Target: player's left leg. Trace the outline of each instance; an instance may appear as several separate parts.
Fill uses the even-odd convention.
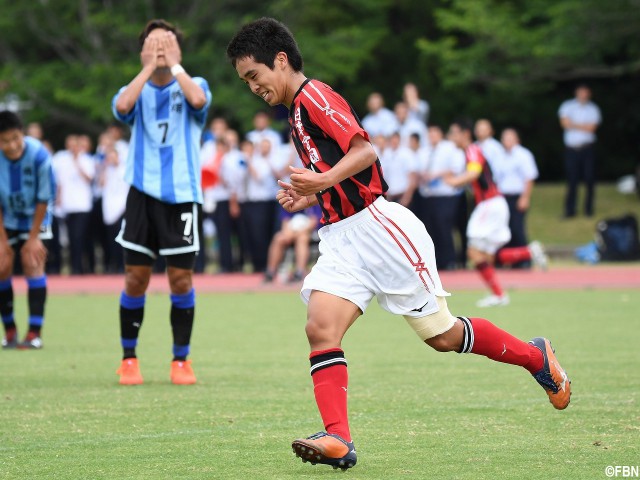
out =
[[[193,327],[195,308],[195,293],[192,283],[193,266],[195,261],[195,253],[173,255],[166,256],[167,270],[171,293],[170,297],[172,306],[170,316],[173,339],[173,358],[171,368],[171,383],[182,385],[193,384],[197,381],[191,366],[191,361],[186,359],[190,352],[190,341]]]
[[[29,311],[29,322],[28,331],[24,339],[17,347],[21,349],[40,349],[43,345],[41,337],[41,331],[44,320],[44,314],[47,291],[47,282],[45,274],[45,267],[46,257],[35,257],[26,253],[24,249],[21,252],[22,268],[27,281],[28,291],[27,295]]]
[[[559,364],[549,341],[543,338],[536,338],[527,343],[515,337],[483,318],[452,317],[443,298],[439,298],[440,311],[429,316],[418,318],[406,318],[426,344],[441,352],[455,351],[461,353],[471,353],[484,356],[498,362],[521,366],[531,373],[539,384],[545,389],[553,406],[558,409],[566,409],[570,400],[570,382],[564,370]],[[437,330],[433,330],[431,326],[444,323],[448,317],[451,327],[442,333],[432,336]]]

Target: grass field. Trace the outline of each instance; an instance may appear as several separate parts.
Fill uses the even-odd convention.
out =
[[[139,352],[145,386],[119,387],[115,373],[120,358],[116,295],[51,296],[43,351],[0,351],[0,410],[0,479],[303,479],[307,478],[406,479],[603,479],[606,465],[640,465],[639,295],[637,291],[591,291],[513,292],[511,306],[482,312],[499,325],[525,340],[540,334],[551,338],[573,381],[572,405],[564,412],[554,411],[541,388],[523,370],[470,355],[439,354],[424,347],[399,317],[394,317],[373,305],[347,336],[344,346],[349,361],[351,423],[360,463],[347,473],[301,463],[290,451],[290,440],[321,430],[308,373],[307,348],[303,330],[304,307],[295,293],[199,295],[192,357],[199,384],[181,388],[168,383],[170,340],[167,296],[149,296]],[[462,292],[450,298],[451,311],[467,315],[478,311],[472,307],[480,292]],[[25,299],[15,299],[20,327],[24,325]]]
[[[640,221],[640,200],[637,195],[622,194],[617,191],[614,184],[597,184],[595,199],[596,210],[595,215],[590,218],[579,215],[569,220],[561,220],[566,189],[563,183],[542,183],[535,186],[532,198],[532,203],[527,220],[530,237],[537,239],[550,246],[573,246],[585,244],[593,240],[597,222],[604,218],[617,217],[630,213],[634,213]],[[580,213],[583,204],[584,188],[580,188],[577,206]]]

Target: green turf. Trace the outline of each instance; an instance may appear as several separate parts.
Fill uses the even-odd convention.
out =
[[[637,195],[622,194],[617,191],[614,184],[598,184],[596,190],[595,215],[590,218],[579,215],[572,219],[566,220],[561,219],[566,189],[565,184],[553,183],[542,183],[535,186],[532,198],[532,204],[527,220],[530,237],[541,241],[550,246],[572,246],[585,244],[593,240],[597,222],[603,218],[616,217],[630,213],[634,213],[640,221],[640,200]],[[580,213],[583,203],[584,187],[581,187],[578,205]]]
[[[138,387],[119,387],[115,373],[119,360],[117,296],[51,296],[43,351],[0,351],[0,478],[139,479],[272,479],[335,478],[370,479],[600,479],[607,465],[638,465],[640,458],[640,422],[639,327],[640,298],[635,291],[512,292],[512,306],[481,312],[524,340],[540,334],[551,337],[573,381],[574,394],[571,406],[564,412],[553,411],[544,392],[523,370],[470,355],[439,354],[423,346],[399,317],[393,317],[374,306],[353,328],[344,344],[349,362],[351,423],[360,463],[348,473],[302,463],[290,451],[290,440],[322,429],[312,395],[304,333],[304,307],[294,293],[199,295],[192,357],[199,382],[196,386],[176,387],[168,382],[170,340],[167,296],[149,295],[139,354],[146,384]],[[450,298],[452,312],[471,315],[480,292],[464,292]],[[20,326],[24,325],[24,297],[16,298]]]

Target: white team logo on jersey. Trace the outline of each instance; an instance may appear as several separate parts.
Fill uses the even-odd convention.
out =
[[[311,146],[310,142],[311,138],[305,131],[301,120],[300,107],[298,106],[295,111],[294,119],[295,121],[295,126],[298,131],[299,136],[301,141],[305,147],[312,165],[321,159],[320,158],[316,148]]]

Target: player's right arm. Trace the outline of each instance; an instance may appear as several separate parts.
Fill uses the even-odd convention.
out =
[[[115,103],[115,109],[121,115],[126,115],[133,109],[141,93],[144,86],[156,69],[158,44],[157,38],[146,37],[140,56],[143,68],[140,72],[118,96]]]

